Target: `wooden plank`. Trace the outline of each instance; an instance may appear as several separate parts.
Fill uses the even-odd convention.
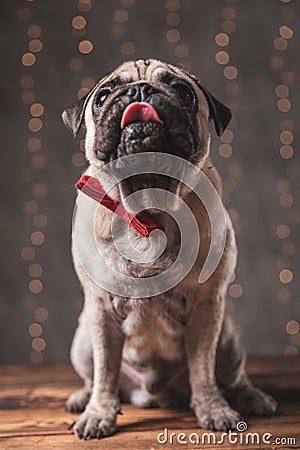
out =
[[[139,410],[128,405],[124,405],[124,415],[119,418],[118,423],[122,430],[116,435],[99,442],[93,441],[88,443],[89,448],[127,449],[173,448],[178,449],[185,446],[179,444],[167,445],[158,444],[157,435],[167,427],[169,431],[169,440],[171,431],[177,434],[184,432],[188,435],[196,432],[201,436],[204,431],[199,429],[191,412],[187,410],[165,410],[159,409]],[[38,410],[38,414],[34,410],[24,411],[8,411],[5,418],[0,416],[1,427],[0,432],[0,448],[31,448],[38,444],[38,448],[81,448],[83,444],[74,437],[68,427],[73,420],[74,416],[59,409]],[[262,419],[252,418],[248,420],[249,431],[263,434],[268,432],[280,437],[296,437],[299,441],[300,435],[295,436],[295,431],[299,426],[300,409],[289,409],[289,415],[284,417],[266,418]],[[229,449],[233,447],[224,443],[221,448]],[[234,448],[241,449],[246,447],[240,446],[234,446]],[[221,433],[215,433],[220,439]],[[192,445],[187,448],[198,448]],[[300,448],[297,445],[290,448]],[[278,446],[268,448],[282,448]],[[135,442],[138,447],[134,447]]]
[[[31,366],[13,366],[0,368],[0,449],[32,449],[37,448],[45,450],[79,448],[119,450],[183,449],[220,448],[224,450],[261,449],[275,449],[279,450],[300,449],[300,358],[256,358],[249,361],[250,372],[257,383],[266,388],[269,392],[278,394],[280,399],[281,415],[271,418],[247,418],[248,432],[259,433],[261,438],[264,433],[272,433],[272,445],[233,444],[225,440],[222,445],[196,445],[190,444],[184,445],[177,442],[178,434],[183,432],[188,437],[192,433],[197,433],[200,440],[205,430],[200,430],[192,413],[187,409],[156,409],[140,410],[130,405],[123,405],[123,415],[118,417],[118,434],[102,440],[84,443],[76,438],[68,428],[76,416],[64,411],[64,403],[70,392],[81,383],[69,365],[59,365],[35,367]],[[157,437],[166,427],[168,431],[168,441],[165,445],[158,442]],[[284,438],[296,438],[296,444],[275,443],[275,437]],[[176,434],[174,443],[170,444],[171,432]],[[216,439],[220,438],[221,434],[216,432]]]
[[[91,441],[87,444],[89,448],[120,450],[121,448],[128,449],[146,449],[171,448],[177,450],[185,446],[176,443],[170,445],[170,432],[178,434],[184,432],[187,436],[196,432],[201,437],[204,431],[199,429],[194,418],[189,411],[171,410],[153,410],[139,411],[129,406],[124,408],[124,415],[118,422],[122,431],[113,436],[100,441]],[[5,423],[1,422],[6,428],[6,433],[1,433],[0,448],[7,449],[14,448],[27,449],[40,448],[44,449],[65,448],[83,448],[84,444],[76,439],[67,428],[73,417],[60,409],[52,409],[50,410],[39,410],[38,418],[33,411],[11,416],[12,412],[7,416]],[[253,418],[248,420],[249,431],[259,433],[272,433],[274,437],[295,437],[295,431],[299,425],[299,409],[296,415],[290,413],[289,420],[283,420],[279,417],[271,419],[261,419]],[[167,427],[169,431],[168,445],[158,444],[157,435]],[[246,447],[242,445],[232,445],[225,442],[221,447],[225,450],[235,448],[239,450]],[[286,446],[268,446],[268,448],[286,449]],[[199,446],[188,445],[188,448],[199,448]],[[206,444],[204,448],[216,448]],[[220,439],[221,433],[216,433],[217,438]],[[298,445],[289,447],[299,449]],[[264,448],[262,445],[256,448]],[[257,447],[252,446],[251,450]],[[273,430],[277,430],[276,435]],[[299,443],[299,433],[297,437]]]
[[[43,384],[65,382],[80,382],[80,379],[73,369],[70,364],[56,364],[36,366],[28,364],[29,365],[16,365],[0,366],[0,385],[11,384],[16,384],[20,385],[25,384],[34,384],[36,383]]]

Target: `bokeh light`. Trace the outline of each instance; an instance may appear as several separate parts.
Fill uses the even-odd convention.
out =
[[[32,294],[39,294],[43,289],[43,284],[40,280],[36,279],[30,281],[28,286],[29,290]]]
[[[28,37],[33,38],[37,38],[41,35],[42,31],[40,26],[36,25],[32,25],[28,27],[27,33]]]
[[[24,247],[21,252],[21,255],[24,260],[29,261],[33,260],[35,256],[35,250],[31,247]]]
[[[93,45],[91,41],[87,40],[84,40],[80,42],[78,48],[80,53],[84,54],[88,54],[88,53],[92,52],[93,48]]]
[[[237,284],[232,284],[229,289],[229,293],[231,297],[236,299],[241,297],[243,293],[243,289],[241,285]]]
[[[28,67],[33,65],[36,61],[36,57],[33,53],[27,52],[22,55],[22,63],[23,65]]]
[[[86,19],[82,16],[74,16],[72,20],[72,27],[76,29],[81,29],[85,27],[86,25]]]
[[[128,56],[133,54],[135,51],[135,45],[130,41],[125,41],[121,46],[121,51],[123,54]]]
[[[30,237],[31,242],[35,245],[38,246],[43,244],[45,238],[43,233],[39,231],[33,231]]]
[[[123,9],[120,9],[116,11],[114,15],[114,18],[117,23],[122,23],[122,24],[128,21],[129,15],[127,11]]]
[[[39,307],[35,310],[34,314],[35,320],[40,321],[38,322],[43,322],[47,321],[49,314],[46,308],[40,307]]]
[[[40,324],[36,323],[33,323],[29,326],[28,331],[31,337],[38,337],[42,334],[43,330]]]
[[[215,36],[215,40],[216,44],[223,47],[228,45],[230,40],[229,36],[225,33],[219,33]]]
[[[236,67],[232,66],[227,66],[224,70],[224,76],[228,79],[232,80],[237,78],[238,74],[238,71]]]
[[[280,272],[279,276],[279,280],[280,278],[281,283],[286,284],[290,283],[293,279],[293,274],[291,270],[289,269],[284,269]]]
[[[298,322],[294,320],[290,320],[286,325],[286,332],[290,335],[294,335],[298,333],[299,333],[299,324]]]

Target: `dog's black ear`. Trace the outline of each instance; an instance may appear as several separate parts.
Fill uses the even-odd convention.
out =
[[[81,98],[79,102],[68,108],[62,113],[62,117],[63,121],[67,128],[71,130],[75,138],[77,134],[83,121],[83,120],[85,109],[90,93],[88,93],[82,98]]]
[[[221,136],[226,128],[231,119],[232,115],[230,109],[225,106],[224,104],[219,101],[205,88],[199,84],[199,86],[203,93],[207,101],[209,107],[210,115],[210,119],[213,119],[216,131],[219,137]]]

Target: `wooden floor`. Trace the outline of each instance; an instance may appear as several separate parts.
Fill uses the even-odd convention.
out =
[[[81,383],[69,365],[36,366],[0,366],[0,449],[20,449],[24,450],[43,449],[94,449],[121,450],[194,449],[219,448],[224,450],[241,449],[300,449],[300,358],[292,357],[279,358],[255,358],[250,360],[248,364],[249,373],[256,384],[274,395],[280,403],[281,414],[272,418],[246,418],[249,430],[238,434],[239,439],[244,438],[244,443],[234,444],[225,439],[223,444],[208,445],[207,440],[201,444],[201,437],[205,430],[200,430],[191,412],[187,409],[175,410],[152,409],[140,410],[128,405],[123,405],[123,415],[118,418],[118,431],[114,436],[98,441],[79,441],[68,428],[75,416],[64,411],[64,404],[67,396]],[[245,442],[246,433],[259,433],[260,445]],[[166,427],[168,431],[168,444],[159,443],[157,437]],[[185,433],[186,437],[180,435],[179,440],[187,440],[187,444],[178,443],[177,438],[179,433]],[[272,444],[262,443],[263,433],[271,433],[265,438]],[[195,432],[200,437],[199,446],[188,441],[196,442]],[[170,436],[172,432],[177,434],[170,445]],[[288,437],[296,439],[296,443],[287,441]],[[216,439],[220,439],[222,433],[216,433]],[[162,443],[165,436],[161,436]]]

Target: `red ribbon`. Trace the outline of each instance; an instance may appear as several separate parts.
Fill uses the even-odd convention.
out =
[[[120,202],[112,199],[105,191],[99,180],[97,178],[86,175],[82,175],[80,179],[77,182],[75,186],[86,195],[90,197],[108,209],[115,213],[137,231],[137,233],[144,237],[148,237],[153,230],[158,229],[163,230],[163,227],[152,219],[147,213],[141,212],[136,216],[128,212]]]

